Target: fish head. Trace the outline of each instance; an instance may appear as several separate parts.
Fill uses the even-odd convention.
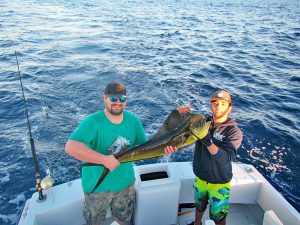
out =
[[[211,126],[211,121],[207,121],[207,117],[203,116],[205,115],[197,114],[195,114],[191,116],[190,124],[189,129],[193,134],[193,135],[197,136],[198,139],[201,139],[205,137],[208,133]]]

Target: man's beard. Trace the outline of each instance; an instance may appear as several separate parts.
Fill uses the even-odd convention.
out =
[[[118,116],[122,114],[124,110],[124,106],[122,105],[117,105],[119,106],[119,109],[114,109],[114,105],[115,106],[118,104],[111,104],[111,107],[106,107],[110,114],[115,115],[113,116]]]

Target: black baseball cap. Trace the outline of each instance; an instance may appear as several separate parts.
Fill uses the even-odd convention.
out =
[[[126,95],[126,87],[123,83],[119,82],[112,82],[108,84],[107,85],[105,88],[104,93],[106,95]]]

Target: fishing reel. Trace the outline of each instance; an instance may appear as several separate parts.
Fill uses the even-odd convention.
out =
[[[46,173],[48,174],[42,179],[41,184],[42,189],[45,190],[49,189],[53,186],[54,182],[52,178],[51,179],[51,174],[49,169],[47,169]]]

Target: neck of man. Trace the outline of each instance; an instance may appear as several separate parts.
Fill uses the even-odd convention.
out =
[[[214,124],[218,125],[223,123],[228,120],[228,116],[224,117],[218,118],[214,118]]]
[[[123,111],[121,114],[117,115],[111,114],[105,107],[104,112],[105,114],[110,121],[114,124],[120,124],[123,120]]]

